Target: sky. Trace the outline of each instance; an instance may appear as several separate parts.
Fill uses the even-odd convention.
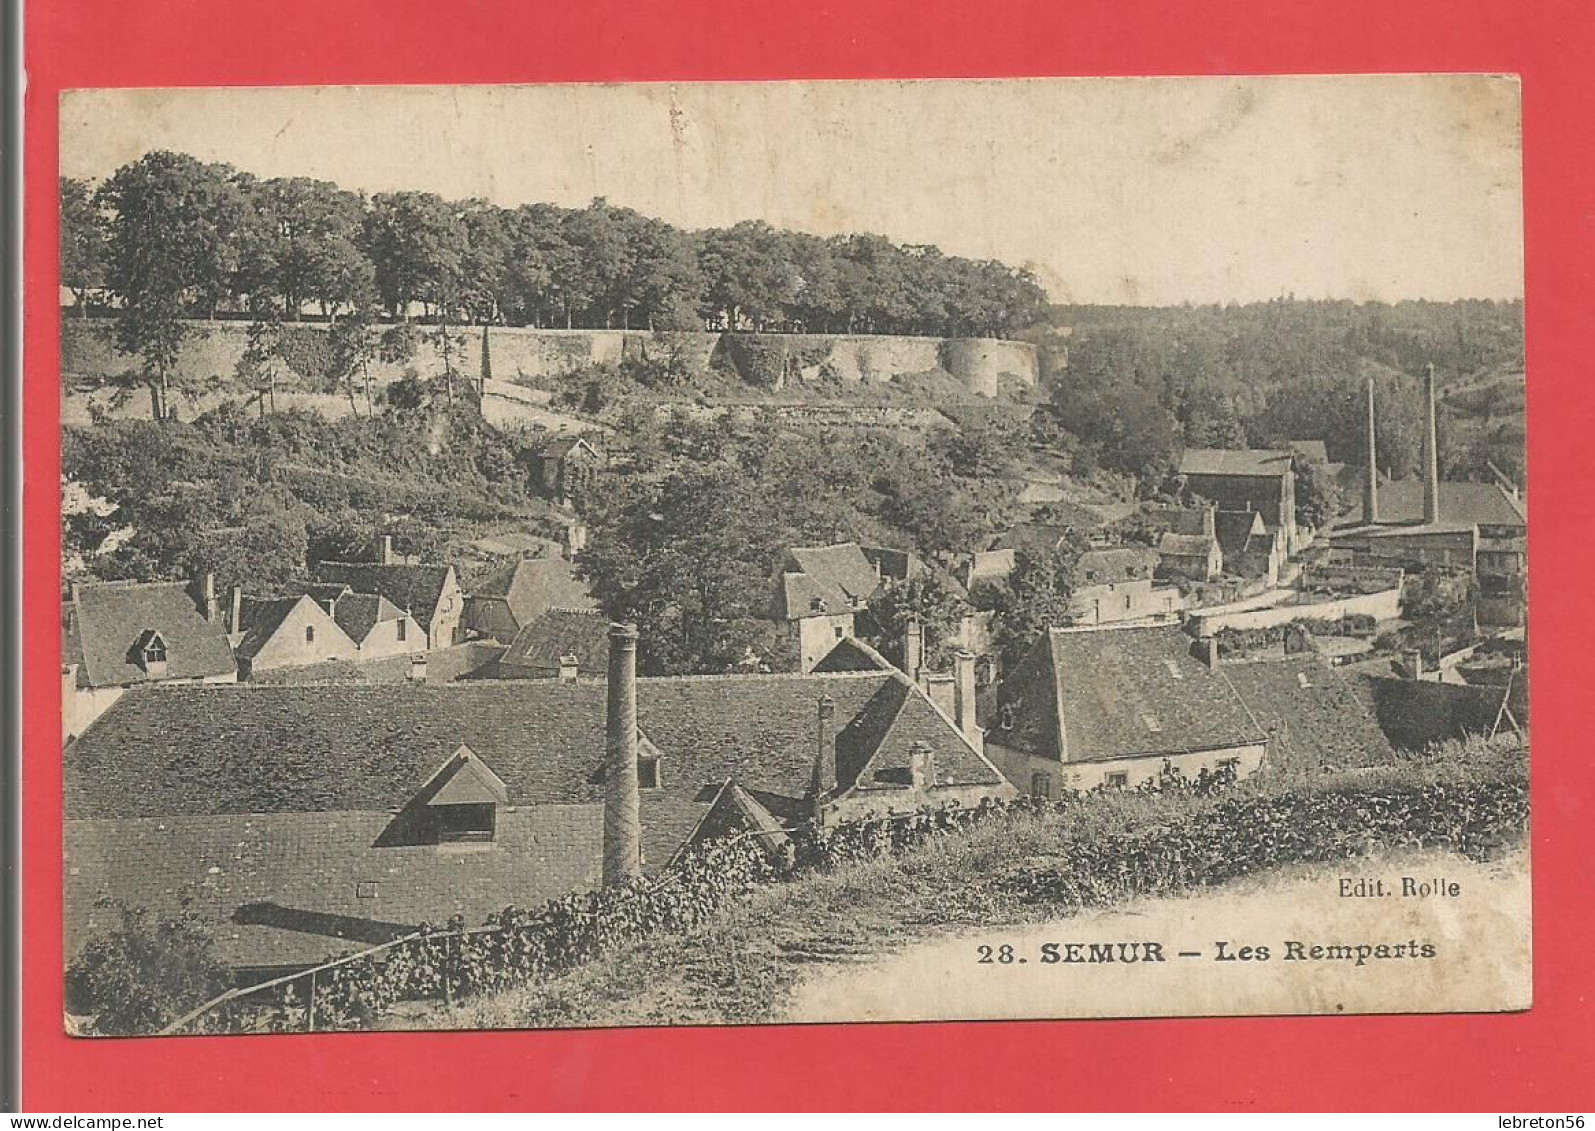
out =
[[[1521,297],[1523,280],[1519,86],[1500,75],[1320,77],[994,80],[75,91],[62,96],[61,174],[99,179],[151,149],[175,149],[265,176],[312,176],[365,192],[415,189],[512,205],[538,201],[581,207],[597,195],[693,230],[751,219],[825,235],[863,231],[1032,268],[1055,302],[1165,304],[1263,300],[1285,295],[1376,300]]]

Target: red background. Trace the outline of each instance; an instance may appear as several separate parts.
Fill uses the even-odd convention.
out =
[[[758,0],[520,3],[499,0],[32,0],[27,9],[25,417],[24,1102],[31,1111],[728,1107],[732,1108],[1401,1109],[1541,1112],[1589,1108],[1593,971],[1586,934],[1595,926],[1592,757],[1575,725],[1581,651],[1595,610],[1589,583],[1592,501],[1577,454],[1593,434],[1586,358],[1595,342],[1590,297],[1595,29],[1588,0],[1327,0],[1016,2],[921,0],[807,6]],[[1534,1009],[1523,1015],[905,1025],[72,1041],[61,1033],[57,330],[54,229],[58,91],[71,87],[352,83],[1395,71],[1517,72],[1523,75],[1535,656]]]

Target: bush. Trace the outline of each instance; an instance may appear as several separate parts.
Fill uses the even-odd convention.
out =
[[[231,973],[215,954],[211,937],[199,920],[186,911],[175,918],[156,922],[147,910],[103,900],[97,906],[115,911],[117,923],[108,930],[91,937],[70,965],[66,975],[66,1004],[70,1012],[91,1015],[93,1032],[103,1035],[130,1035],[157,1032],[178,1017],[224,992],[231,984]]]

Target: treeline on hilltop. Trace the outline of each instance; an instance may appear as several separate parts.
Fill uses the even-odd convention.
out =
[[[690,232],[599,198],[580,210],[533,202],[509,209],[478,199],[455,201],[417,190],[361,195],[326,181],[301,177],[265,179],[179,153],[158,150],[123,166],[101,184],[61,178],[61,278],[85,312],[95,300],[122,309],[202,317],[272,312],[292,320],[308,309],[334,319],[343,311],[380,311],[397,320],[418,308],[426,321],[578,328],[730,329],[1002,337],[1032,323],[1045,307],[1045,293],[1029,273],[995,261],[948,256],[932,245],[902,245],[868,233],[825,238],[746,220],[729,228]]]
[[[1154,308],[1077,306],[1052,308],[1049,328],[1035,332],[1062,446],[1072,452],[1077,472],[1103,467],[1153,486],[1165,478],[1184,447],[1274,447],[1293,439],[1323,439],[1332,460],[1360,463],[1366,455],[1366,380],[1374,379],[1380,471],[1399,478],[1419,470],[1423,440],[1422,373],[1433,363],[1442,397],[1439,418],[1441,472],[1448,478],[1489,480],[1491,463],[1521,481],[1525,460],[1522,410],[1523,308],[1521,301],[1369,302],[1283,298],[1261,303]]]

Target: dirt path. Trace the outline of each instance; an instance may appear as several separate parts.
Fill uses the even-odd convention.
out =
[[[788,1019],[794,1021],[894,1020],[1366,1012],[1467,1011],[1526,1008],[1530,999],[1528,854],[1485,865],[1437,853],[1349,863],[1343,868],[1292,869],[1184,898],[1141,901],[1113,911],[1091,913],[1039,927],[999,928],[918,945],[874,962],[819,971],[795,989]],[[1069,962],[1068,943],[1080,943],[1079,957],[1090,957],[1089,943],[1159,943],[1165,962],[1145,961],[1145,948],[1115,952],[1113,962]],[[1387,946],[1387,958],[1312,958],[1306,948],[1333,945]],[[1401,896],[1402,878],[1459,885],[1456,896]],[[1340,895],[1341,879],[1382,881],[1385,895],[1360,898]],[[1242,947],[1267,947],[1268,958],[1219,960],[1219,941],[1227,954],[1239,955]],[[1433,958],[1406,956],[1412,943],[1434,947]],[[1059,961],[1046,962],[1045,944],[1056,944]],[[982,945],[991,947],[991,962],[980,962]],[[1003,946],[1012,947],[1012,962],[1002,963]],[[1123,962],[1133,952],[1141,962]]]

